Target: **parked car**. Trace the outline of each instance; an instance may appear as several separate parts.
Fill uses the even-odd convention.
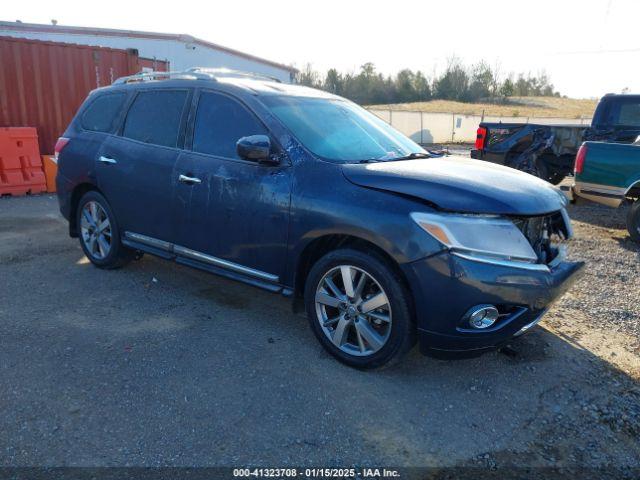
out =
[[[294,298],[294,307],[305,306],[312,330],[324,348],[342,362],[358,368],[375,368],[401,356],[419,340],[422,351],[433,355],[476,354],[501,345],[536,325],[552,301],[568,288],[583,264],[565,261],[563,242],[572,236],[565,195],[547,183],[512,169],[455,157],[431,158],[425,150],[362,108],[342,98],[302,86],[287,85],[245,75],[201,70],[159,77],[152,74],[123,79],[90,95],[56,146],[59,167],[57,182],[60,209],[89,260],[99,268],[121,267],[141,251]]]
[[[531,174],[555,184],[559,183],[572,172],[577,151],[583,141],[600,141],[620,143],[633,143],[640,133],[640,95],[621,95],[607,94],[599,101],[590,127],[579,125],[550,125],[514,123],[481,123],[478,129],[475,147],[470,154],[472,158],[509,166]]]
[[[633,240],[640,243],[640,145],[613,144],[600,142],[585,142],[579,149],[575,164],[575,179],[572,191],[575,197],[582,198],[616,208],[625,203],[631,203],[627,216],[627,227],[630,235]]]

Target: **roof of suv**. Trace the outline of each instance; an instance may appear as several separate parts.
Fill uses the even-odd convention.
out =
[[[166,72],[157,72],[158,78],[148,77],[143,74],[135,75],[117,80],[113,85],[102,88],[109,89],[119,88],[130,89],[144,88],[181,87],[214,86],[223,90],[242,90],[249,94],[260,96],[267,96],[276,95],[321,98],[339,98],[330,93],[301,85],[288,84],[260,76],[253,76],[239,72],[234,72],[221,76],[202,74],[187,71],[174,73],[166,78],[162,78]]]
[[[300,85],[282,83],[274,81],[246,78],[222,78],[214,81],[220,83],[225,83],[249,90],[259,95],[282,95],[327,98],[335,98],[335,95],[329,93],[324,91]]]

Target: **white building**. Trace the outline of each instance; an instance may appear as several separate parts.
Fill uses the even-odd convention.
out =
[[[141,57],[169,62],[169,70],[184,70],[191,67],[199,67],[225,68],[256,73],[272,77],[286,83],[292,82],[296,69],[290,66],[281,64],[186,35],[97,28],[63,26],[0,21],[0,36],[5,36],[124,49],[137,49]]]

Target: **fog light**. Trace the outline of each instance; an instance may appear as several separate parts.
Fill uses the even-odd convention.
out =
[[[497,308],[491,305],[481,305],[472,308],[465,316],[468,320],[469,325],[473,328],[480,329],[485,329],[492,326],[498,318],[499,314]]]

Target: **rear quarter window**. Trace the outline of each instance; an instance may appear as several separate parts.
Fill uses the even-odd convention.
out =
[[[125,137],[151,144],[169,147],[176,147],[185,110],[186,99],[189,93],[185,90],[156,90],[139,92],[133,102],[128,112],[122,133]]]
[[[90,103],[81,116],[81,125],[83,129],[98,132],[110,132],[114,129],[116,120],[119,116],[127,94],[122,93],[105,94],[96,98]]]

